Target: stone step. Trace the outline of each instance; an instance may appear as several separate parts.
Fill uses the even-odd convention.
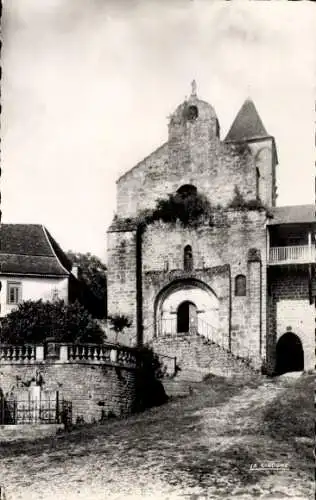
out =
[[[162,379],[161,381],[164,387],[166,394],[170,397],[182,397],[190,395],[192,391],[189,383],[185,381],[176,379]]]
[[[155,339],[153,343],[154,350],[158,353],[170,356],[176,357],[176,363],[179,368],[177,378],[189,381],[196,382],[202,381],[205,374],[212,374],[222,376],[230,377],[235,374],[240,375],[253,372],[253,368],[248,366],[243,359],[239,358],[218,345],[200,336],[181,338]]]
[[[179,371],[177,375],[177,379],[189,382],[200,382],[204,380],[204,378],[211,372],[207,369],[201,369],[201,368],[197,366],[196,368],[189,368],[183,367],[183,369]]]

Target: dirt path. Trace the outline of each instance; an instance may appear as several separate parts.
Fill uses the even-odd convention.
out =
[[[0,477],[6,486],[7,500],[32,499],[36,500],[77,499],[101,500],[114,499],[181,499],[196,500],[200,499],[235,498],[246,500],[256,498],[279,500],[286,498],[308,500],[312,498],[311,485],[303,471],[299,475],[293,462],[292,449],[260,434],[260,414],[265,406],[284,390],[284,382],[265,382],[256,387],[246,387],[220,405],[212,405],[212,386],[206,387],[197,396],[177,401],[123,421],[114,421],[97,429],[88,429],[79,433],[53,440],[38,447],[24,448],[2,457],[0,465]],[[285,463],[288,469],[280,471],[266,471],[250,470],[251,464],[266,462]]]

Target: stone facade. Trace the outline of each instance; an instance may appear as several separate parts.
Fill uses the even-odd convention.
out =
[[[168,139],[166,143],[120,178],[117,183],[117,214],[108,232],[108,315],[119,313],[128,315],[132,320],[131,333],[137,342],[150,342],[157,336],[178,334],[182,327],[179,322],[179,307],[185,303],[196,333],[206,336],[237,356],[251,359],[256,368],[267,362],[273,372],[272,338],[275,334],[275,328],[284,328],[271,320],[275,308],[267,294],[268,287],[269,246],[268,227],[276,201],[276,176],[277,154],[274,138],[267,134],[252,102],[246,101],[225,141],[220,138],[218,119],[212,106],[198,98],[194,91],[189,100],[180,105],[170,117]],[[178,221],[174,223],[158,221],[149,223],[144,227],[138,226],[139,216],[146,210],[154,210],[157,200],[176,193],[181,187],[188,187],[205,196],[212,207],[212,214],[193,227],[186,227]],[[230,205],[237,191],[243,203],[242,208]],[[309,305],[308,284],[303,279],[304,299]],[[189,252],[190,268],[186,268],[185,251]],[[243,292],[238,289],[239,283],[243,283]]]
[[[274,269],[269,275],[268,316],[269,335],[267,348],[268,352],[268,358],[270,365],[272,371],[276,360],[276,345],[281,336],[289,332],[295,333],[301,340],[304,352],[304,368],[307,370],[313,370],[315,366],[315,305],[309,303],[308,282],[309,278],[307,266],[294,269]],[[315,288],[315,280],[313,285]]]

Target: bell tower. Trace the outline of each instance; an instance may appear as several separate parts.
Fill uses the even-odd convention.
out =
[[[190,97],[177,107],[175,111],[170,117],[169,126],[169,135],[168,139],[170,160],[173,166],[177,163],[179,168],[184,172],[193,163],[197,165],[202,162],[207,166],[207,161],[210,144],[214,141],[219,141],[219,123],[214,108],[208,103],[198,98],[197,93],[197,86],[194,79],[191,84],[191,92]]]
[[[276,204],[277,193],[276,182],[276,165],[278,164],[277,151],[274,137],[269,134],[266,130],[255,106],[251,99],[247,99],[244,103],[237,115],[226,137],[225,142],[240,144],[245,142],[250,147],[254,160],[255,165],[253,174],[256,178],[256,192],[253,197],[261,200],[263,204],[269,207],[274,207]]]
[[[206,139],[209,141],[219,137],[219,123],[214,108],[206,102],[201,100],[197,97],[197,85],[194,79],[191,84],[191,92],[190,97],[177,107],[174,113],[170,116],[169,127],[169,142],[179,137],[186,136],[188,140],[196,138],[199,135],[201,142]]]

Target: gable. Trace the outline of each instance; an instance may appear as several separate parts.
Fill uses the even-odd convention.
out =
[[[0,252],[0,273],[3,275],[7,274],[28,275],[59,276],[68,276],[71,269],[71,264],[67,257],[49,233],[42,225],[36,224],[2,224],[0,231],[0,239],[1,243]]]

